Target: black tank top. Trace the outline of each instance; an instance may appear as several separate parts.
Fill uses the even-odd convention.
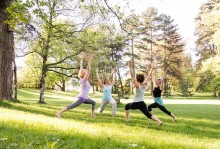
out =
[[[162,89],[161,91],[159,87],[155,87],[153,91],[153,96],[156,97],[161,97],[161,95]]]

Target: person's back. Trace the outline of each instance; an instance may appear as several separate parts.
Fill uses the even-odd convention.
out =
[[[136,88],[136,91],[134,97],[133,102],[137,102],[144,101],[144,100],[145,86],[141,85],[138,86],[140,87]]]
[[[88,98],[88,96],[90,89],[91,86],[88,80],[83,78],[80,78],[80,92],[78,96],[79,97],[86,99]]]
[[[161,97],[161,95],[162,89],[161,91],[159,86],[156,86],[153,91],[153,96],[156,97]]]

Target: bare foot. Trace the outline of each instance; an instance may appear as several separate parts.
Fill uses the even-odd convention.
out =
[[[176,122],[176,117],[174,117],[173,120],[173,122]]]
[[[62,118],[60,114],[58,112],[55,116],[58,118]]]
[[[162,122],[158,124],[158,126],[162,126],[163,124],[163,122]]]

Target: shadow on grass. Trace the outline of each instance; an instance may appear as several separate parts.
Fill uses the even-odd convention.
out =
[[[171,108],[179,119],[176,123],[171,122],[171,118],[167,115],[159,111],[156,111],[156,115],[163,121],[164,121],[164,125],[157,130],[160,131],[176,133],[185,135],[189,135],[198,138],[218,138],[220,133],[219,134],[218,128],[220,128],[220,124],[212,123],[211,120],[219,121],[214,118],[209,118],[214,114],[210,113],[206,113],[206,115],[203,115],[203,120],[200,118],[202,117],[199,113],[201,107],[201,110],[204,105],[197,105],[195,109],[191,109],[191,113],[189,113],[190,107],[195,107],[195,105],[191,106],[187,105],[181,105],[181,110],[179,112],[176,104],[174,109]],[[118,113],[117,117],[110,116],[110,112],[111,108],[106,108],[105,112],[99,115],[97,115],[95,119],[90,119],[90,106],[82,104],[78,109],[73,109],[62,114],[65,119],[69,119],[77,121],[82,121],[88,123],[98,123],[103,124],[110,123],[119,124],[123,124],[130,127],[136,127],[152,129],[157,129],[156,122],[149,120],[138,110],[131,110],[130,117],[130,122],[125,122],[124,112],[124,106],[120,105],[118,108]],[[28,112],[36,114],[42,114],[50,117],[54,117],[56,112],[61,108],[57,106],[47,105],[42,105],[34,104],[36,105],[25,103],[1,102],[0,103],[1,107]],[[211,108],[215,109],[218,106],[209,105],[208,107],[211,111]],[[195,116],[193,112],[197,113]],[[182,114],[182,116],[178,115]]]
[[[124,148],[128,148],[128,144],[125,144],[113,138],[103,137],[97,137],[85,135],[79,133],[69,132],[68,133],[60,131],[55,129],[51,130],[42,129],[42,128],[20,126],[19,128],[17,127],[13,127],[6,125],[0,125],[1,134],[0,136],[5,136],[3,137],[8,139],[0,142],[0,148],[55,148],[95,148],[100,149],[104,147],[107,148],[118,148],[116,147]],[[51,146],[56,145],[53,147]]]

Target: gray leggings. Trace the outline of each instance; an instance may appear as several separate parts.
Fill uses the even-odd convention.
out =
[[[70,109],[72,109],[82,104],[82,103],[87,104],[92,104],[92,110],[96,109],[95,108],[96,102],[94,100],[87,98],[86,100],[82,100],[82,98],[78,98],[78,100],[70,105],[68,106],[67,107],[68,111]]]

